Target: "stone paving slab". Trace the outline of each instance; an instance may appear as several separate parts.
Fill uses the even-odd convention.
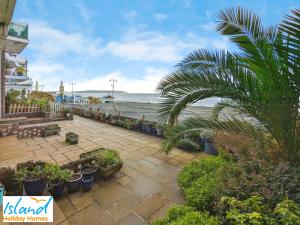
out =
[[[69,224],[76,225],[102,224],[109,225],[144,225],[164,215],[168,208],[175,204],[183,204],[184,200],[177,183],[177,176],[183,166],[202,155],[199,153],[190,153],[175,149],[167,156],[161,149],[161,139],[141,133],[127,130],[81,117],[75,116],[73,121],[59,121],[57,122],[61,128],[61,134],[44,138],[38,137],[23,139],[18,139],[14,136],[4,137],[0,137],[0,167],[5,166],[9,166],[14,167],[17,163],[28,160],[42,160],[55,163],[62,164],[78,159],[80,154],[99,147],[114,148],[119,151],[124,162],[122,170],[111,178],[106,180],[100,179],[94,184],[91,191],[86,193],[81,192],[70,194],[66,194],[60,199],[56,201],[66,219],[60,224],[65,225]],[[65,133],[71,131],[79,134],[79,143],[76,145],[70,145],[65,142]]]

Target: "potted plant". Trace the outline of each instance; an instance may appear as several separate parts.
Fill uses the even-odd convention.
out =
[[[71,145],[74,144],[78,144],[78,142],[79,136],[76,134],[72,132],[68,132],[67,134],[66,132],[66,142],[70,143]]]
[[[100,119],[100,115],[97,111],[95,115],[95,120],[99,121]]]
[[[213,138],[212,140],[213,134],[213,132],[211,131],[203,131],[201,134],[201,138],[202,138],[204,142],[205,140],[204,149],[205,153],[209,154],[210,155],[217,155],[218,153],[217,149],[214,147],[213,142]]]
[[[209,136],[211,135],[210,132],[204,131],[206,132],[197,130],[192,132],[188,135],[188,139],[189,139],[198,144],[201,149],[204,150],[204,149],[206,138],[205,136]]]
[[[156,135],[157,133],[157,131],[155,123],[153,123],[155,122],[151,123],[151,133],[152,135]]]
[[[119,152],[115,150],[109,149],[105,149],[101,151],[100,151],[96,154],[96,158],[95,163],[97,165],[99,173],[102,177],[107,178],[111,176],[117,172],[122,168],[122,160],[121,160]]]
[[[126,124],[126,128],[130,130],[134,129],[135,125],[135,122],[132,120],[130,120],[128,119]]]
[[[44,170],[46,176],[48,181],[48,188],[50,192],[54,198],[57,198],[62,196],[65,185],[67,180],[71,178],[71,171],[68,169],[61,169],[59,165],[55,164],[46,164]]]
[[[90,165],[88,165],[83,167],[80,169],[80,173],[83,175],[83,179],[84,178],[92,176],[93,177],[93,181],[96,181],[98,168],[96,166]]]
[[[110,116],[110,120],[109,123],[113,125],[118,125],[118,123],[119,117],[117,116]]]
[[[116,125],[120,127],[124,127],[125,123],[125,121],[124,121],[120,118],[119,118],[116,123]]]
[[[94,180],[94,177],[92,176],[87,176],[82,178],[82,183],[83,191],[86,192],[90,190],[91,190]]]
[[[80,173],[73,173],[69,179],[67,179],[67,182],[68,192],[71,193],[79,191],[81,183],[81,182],[83,175]]]
[[[163,134],[163,125],[162,124],[158,124],[156,127],[156,132],[157,136],[162,136]]]
[[[96,115],[96,113],[92,111],[90,111],[89,114],[89,118],[91,119],[95,119]]]
[[[152,131],[152,127],[154,126],[152,122],[148,122],[144,125],[146,125],[146,129],[145,132],[150,134]]]
[[[186,139],[184,139],[180,141],[179,142],[177,145],[177,147],[182,149],[185,150],[195,152],[195,151],[199,151],[199,146],[195,143],[190,140]]]
[[[138,131],[142,130],[142,128],[143,120],[141,119],[139,120],[137,120],[134,126],[135,131],[136,130],[140,130]]]
[[[101,112],[100,114],[100,110],[101,109],[97,108],[95,116],[95,120],[99,121],[100,120],[100,116]]]
[[[33,164],[33,165],[29,167],[25,167],[18,169],[15,175],[15,177],[17,181],[21,186],[22,184],[27,195],[32,196],[38,196],[43,195],[46,188],[47,183],[44,171],[44,164],[38,163],[40,164]]]

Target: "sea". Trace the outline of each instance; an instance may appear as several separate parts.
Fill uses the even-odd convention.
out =
[[[150,103],[158,103],[162,102],[162,99],[158,94],[154,93],[134,93],[120,92],[116,92],[114,93],[115,101],[118,102],[129,102]],[[79,92],[74,92],[74,95],[83,97],[87,97],[91,96],[99,98],[103,98],[103,97],[108,95],[112,95],[112,93],[106,91],[102,92],[98,91],[97,92],[93,91],[81,91]],[[195,103],[192,105],[198,106],[202,106],[213,107],[216,103],[220,101],[220,99],[218,98],[207,98],[209,99],[202,100]],[[64,94],[71,95],[73,94],[71,92],[67,92]]]

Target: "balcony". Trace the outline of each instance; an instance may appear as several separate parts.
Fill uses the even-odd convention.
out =
[[[12,22],[8,27],[8,37],[7,35],[6,41],[5,50],[9,52],[19,54],[28,44],[28,24]]]

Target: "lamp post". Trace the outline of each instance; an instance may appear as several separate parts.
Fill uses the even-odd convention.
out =
[[[112,93],[113,101],[114,103],[114,93],[115,83],[118,81],[114,78],[110,79],[110,80],[112,88]]]
[[[70,84],[72,87],[72,91],[73,103],[75,103],[74,90],[74,86],[76,86],[76,82],[73,82],[73,80]]]

